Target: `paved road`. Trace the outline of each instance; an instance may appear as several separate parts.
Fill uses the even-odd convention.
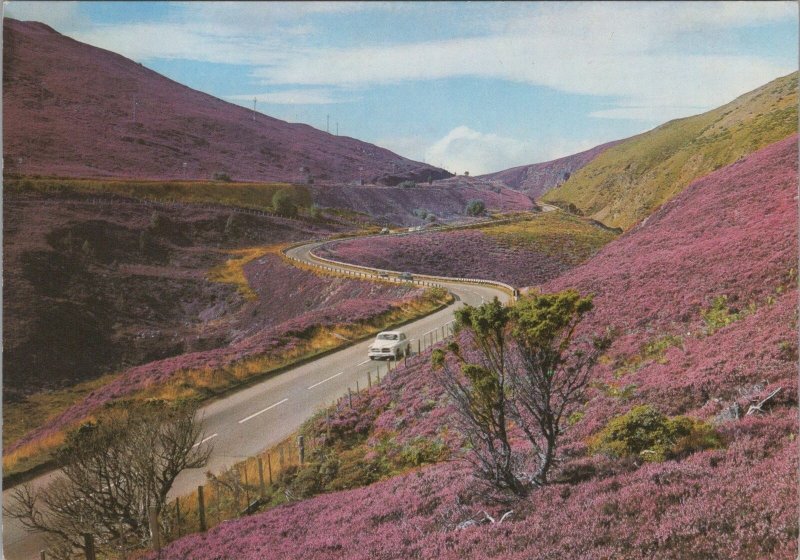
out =
[[[362,388],[366,385],[368,372],[375,373],[376,367],[380,367],[382,377],[386,372],[386,363],[367,360],[367,351],[370,341],[364,341],[283,373],[258,384],[207,405],[200,410],[205,436],[214,447],[209,464],[203,469],[186,470],[180,475],[173,489],[173,495],[183,495],[205,481],[205,471],[220,472],[230,465],[278,443],[294,431],[317,410],[346,394],[349,387],[355,388],[357,380]],[[413,349],[417,348],[417,341],[452,320],[454,311],[465,303],[477,305],[496,296],[505,301],[509,296],[505,292],[490,286],[439,282],[459,299],[445,309],[407,325],[403,329],[412,339]],[[42,543],[39,537],[27,533],[18,525],[4,516],[3,539],[4,557],[10,560],[38,559]],[[292,249],[291,255],[307,262],[312,262],[308,251],[318,244],[311,244]],[[35,480],[34,485],[46,484],[56,474],[52,473]],[[3,497],[4,503],[10,491],[5,491]]]

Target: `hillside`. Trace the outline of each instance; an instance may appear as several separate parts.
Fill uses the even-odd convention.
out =
[[[190,89],[117,54],[77,42],[38,22],[22,22],[6,18],[3,25],[3,140],[6,173],[76,177],[119,177],[209,179],[218,172],[237,180],[265,180],[302,181],[309,172],[316,180],[349,182],[355,180],[395,184],[407,177],[423,180],[449,177],[448,172],[398,156],[382,148],[348,137],[333,136],[304,124],[287,123]]]
[[[309,188],[315,203],[324,208],[342,208],[369,216],[380,222],[408,225],[418,225],[431,220],[427,216],[434,215],[436,220],[449,221],[456,219],[464,220],[467,203],[471,200],[478,199],[484,201],[487,210],[501,212],[531,211],[537,206],[524,194],[502,186],[490,186],[479,184],[460,184],[451,180],[433,182],[432,186],[421,184],[415,188],[338,185],[313,186]],[[426,218],[420,218],[423,210]]]
[[[622,142],[610,148],[575,173],[563,184],[547,193],[542,199],[549,203],[573,203],[582,212],[608,225],[627,229],[648,216],[662,204],[676,195],[694,180],[735,161],[743,156],[796,132],[798,125],[797,72],[769,83],[721,107],[697,116],[671,121],[653,130]]]
[[[585,264],[544,286],[547,291],[573,287],[595,295],[595,309],[582,332],[615,328],[615,341],[595,371],[588,401],[565,434],[557,482],[511,503],[499,501],[476,485],[464,463],[451,460],[359,488],[294,502],[244,519],[227,522],[201,536],[188,536],[170,545],[158,558],[220,558],[387,559],[414,558],[460,559],[585,558],[667,559],[796,558],[797,554],[797,325],[797,139],[796,134],[698,180],[641,225],[609,244]],[[379,472],[390,451],[422,438],[460,453],[460,443],[449,428],[449,410],[433,375],[426,354],[394,372],[387,382],[355,402],[359,410],[374,412],[360,418],[345,403],[317,421],[319,433],[359,432],[368,448],[357,468],[341,474],[352,484],[356,474]],[[644,403],[669,416],[682,414],[708,422],[721,438],[722,446],[655,463],[591,453],[587,442],[613,419]],[[292,493],[327,481],[334,466],[354,458],[322,454],[292,479],[281,481]],[[744,415],[749,406],[779,387],[781,391],[759,413]],[[510,509],[514,512],[501,524],[487,522],[483,510],[497,519]]]
[[[621,141],[616,141],[603,144],[582,152],[547,162],[520,166],[480,176],[479,178],[498,181],[511,188],[522,192],[534,199],[538,199],[551,189],[560,185],[570,178],[576,171],[582,168],[603,152]]]
[[[616,233],[586,220],[559,211],[539,215],[529,220],[479,228],[383,237],[358,238],[333,242],[320,247],[315,253],[332,259],[364,266],[434,275],[498,280],[516,286],[529,286],[551,280],[584,261],[616,237]]]

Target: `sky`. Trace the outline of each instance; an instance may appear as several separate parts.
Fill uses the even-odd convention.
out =
[[[375,143],[410,158],[472,175],[554,159],[645,131],[669,120],[704,112],[798,68],[798,4],[794,2],[442,2],[310,2],[193,2],[38,2],[12,0],[3,3],[6,17],[41,21],[78,40],[119,53],[188,86],[241,105],[248,106],[275,117]]]

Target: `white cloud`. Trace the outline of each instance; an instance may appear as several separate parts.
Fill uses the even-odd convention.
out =
[[[460,174],[467,170],[472,175],[480,175],[519,166],[549,161],[581,152],[602,144],[606,140],[594,139],[573,140],[562,138],[540,138],[533,141],[521,140],[492,133],[479,132],[465,125],[460,125],[432,144],[426,149],[420,147],[425,145],[420,139],[411,137],[382,140],[379,144],[410,158],[424,161]]]
[[[306,105],[329,104],[348,102],[354,100],[351,98],[343,98],[331,89],[293,89],[255,94],[242,94],[227,96],[227,99],[234,101],[243,101],[250,102],[255,98],[258,103],[289,105]]]
[[[482,133],[474,130],[464,125],[455,128],[428,148],[425,153],[425,158],[428,163],[441,166],[453,172],[462,173],[467,170],[473,175],[478,175],[526,163],[532,156],[531,146],[526,142],[490,133]]]
[[[503,4],[501,9],[474,4],[469,17],[484,19],[453,22],[474,27],[464,38],[326,49],[318,45],[336,33],[321,18],[349,12],[382,9],[416,12],[423,22],[428,5],[399,3],[308,2],[300,3],[178,3],[169,18],[159,21],[85,27],[74,3],[12,2],[7,9],[10,16],[62,22],[76,39],[118,52],[138,61],[165,58],[248,65],[265,86],[286,86],[294,89],[364,87],[408,81],[466,77],[476,77],[517,82],[575,94],[608,97],[614,106],[592,114],[597,118],[622,118],[653,121],[655,115],[681,116],[690,104],[694,113],[719,105],[776,77],[796,70],[796,49],[767,58],[744,53],[730,30],[783,21],[797,21],[798,5],[794,2],[618,2]],[[316,103],[327,102],[323,94],[304,93],[305,98]],[[274,94],[282,102],[293,102],[284,94]],[[484,36],[474,36],[475,29],[485,30]]]

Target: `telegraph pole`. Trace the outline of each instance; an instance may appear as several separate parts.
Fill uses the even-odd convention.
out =
[[[253,120],[255,123],[256,115],[256,104],[257,100],[254,96],[253,105],[253,115],[252,113]]]

